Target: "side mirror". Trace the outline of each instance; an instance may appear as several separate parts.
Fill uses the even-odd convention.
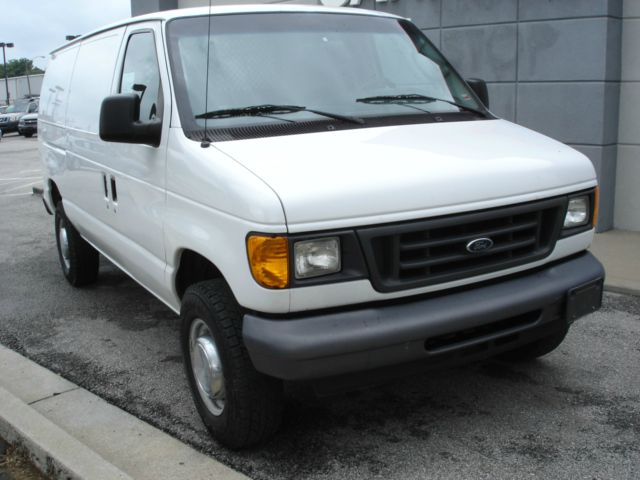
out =
[[[160,120],[144,122],[139,122],[140,102],[140,97],[134,93],[120,94],[107,97],[102,102],[100,113],[99,135],[102,140],[109,142],[144,144],[156,147],[160,144],[162,125]]]
[[[470,78],[466,80],[466,81],[469,86],[474,92],[482,102],[486,108],[489,108],[489,98],[487,86],[485,81],[481,79],[475,78]]]

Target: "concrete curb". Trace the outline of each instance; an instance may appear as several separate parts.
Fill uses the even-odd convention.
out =
[[[0,345],[0,435],[11,443],[23,447],[37,466],[55,479],[150,479],[187,479],[246,480],[248,478],[172,437],[20,355]]]
[[[633,288],[626,287],[622,286],[611,285],[607,284],[605,279],[604,290],[608,292],[636,296],[640,296],[640,290]]]
[[[75,480],[84,479],[127,479],[131,478],[44,417],[27,404],[4,389],[0,387],[0,436],[10,443],[25,449],[33,463],[42,471],[55,478]]]

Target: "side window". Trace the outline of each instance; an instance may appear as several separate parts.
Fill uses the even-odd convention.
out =
[[[145,122],[161,118],[162,114],[162,91],[154,37],[152,32],[133,33],[128,39],[119,91],[123,93],[136,93],[141,97],[140,114],[140,121]]]
[[[28,113],[33,113],[37,112],[37,104],[33,103],[30,103],[28,109]]]

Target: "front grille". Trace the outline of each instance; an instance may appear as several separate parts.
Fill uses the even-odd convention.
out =
[[[37,120],[26,120],[23,122],[27,125],[33,125],[37,124]]]
[[[383,226],[364,228],[358,230],[374,287],[381,292],[402,290],[446,282],[512,267],[544,258],[551,252],[559,235],[566,206],[566,196],[553,199],[476,212]],[[480,252],[470,252],[467,248],[470,241],[489,238],[493,243],[492,247]]]

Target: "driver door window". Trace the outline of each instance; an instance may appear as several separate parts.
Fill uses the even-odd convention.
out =
[[[120,93],[136,93],[141,99],[139,121],[148,122],[162,118],[162,92],[154,36],[152,32],[133,33],[128,40],[123,69],[119,89]]]

